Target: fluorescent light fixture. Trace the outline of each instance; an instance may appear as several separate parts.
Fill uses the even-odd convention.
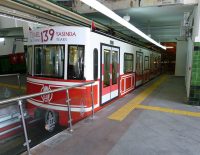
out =
[[[134,32],[145,39],[161,48],[165,50],[167,49],[165,48],[167,47],[163,46],[151,38],[149,37],[141,31],[138,29],[133,25],[128,22],[118,15],[108,8],[104,6],[104,5],[99,2],[95,0],[79,0],[83,2],[84,2],[84,3],[100,12],[105,15],[122,25]]]
[[[123,19],[127,21],[128,23],[130,20],[130,16],[128,15],[124,16],[123,15]]]
[[[170,46],[166,46],[167,49],[171,49],[175,47]]]
[[[0,38],[0,42],[4,42],[5,38]]]

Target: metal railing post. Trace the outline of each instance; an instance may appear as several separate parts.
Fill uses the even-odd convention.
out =
[[[91,93],[92,107],[92,119],[94,119],[94,93],[92,83],[91,86]]]
[[[20,78],[20,74],[18,72],[17,76],[18,80],[18,84],[20,91],[21,89],[21,83]]]
[[[70,102],[69,93],[68,89],[66,89],[66,93],[67,101],[66,99],[68,110],[68,120],[69,118],[68,122],[69,126],[69,131],[72,132],[73,132],[72,126],[72,122],[71,111],[71,107]]]
[[[18,103],[20,111],[21,118],[24,132],[25,140],[24,146],[28,147],[27,148],[27,151],[28,155],[31,155],[30,150],[30,145],[29,147],[30,140],[29,142],[27,132],[26,125],[24,115],[22,104],[22,101],[20,100],[18,100]]]

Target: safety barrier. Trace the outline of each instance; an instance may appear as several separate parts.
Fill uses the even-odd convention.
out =
[[[13,76],[17,76],[18,84],[20,90],[21,88],[21,84],[20,77],[20,73],[15,73],[17,74],[0,74],[0,77],[6,77]]]
[[[44,92],[34,94],[19,96],[21,97],[16,97],[0,101],[0,106],[3,105],[7,104],[5,103],[16,104],[18,103],[20,111],[20,116],[23,127],[24,134],[25,138],[25,141],[24,146],[26,146],[28,155],[30,155],[30,148],[29,143],[31,142],[28,137],[26,123],[25,124],[24,111],[22,105],[23,104],[22,101],[27,99],[43,95],[50,94],[52,93],[61,91],[66,90],[66,102],[68,110],[68,115],[69,121],[68,119],[69,131],[71,132],[73,131],[72,124],[71,108],[70,101],[69,92],[68,90],[72,88],[81,87],[87,85],[91,85],[91,92],[92,108],[92,118],[94,118],[94,95],[93,86],[92,84],[95,82],[84,82],[86,83],[76,84],[72,85],[74,86],[69,86],[63,87],[56,89]],[[47,109],[49,108],[49,105],[43,104],[39,104],[39,106],[40,106]],[[19,85],[21,88],[21,85],[19,81]],[[17,103],[16,102],[17,100]]]

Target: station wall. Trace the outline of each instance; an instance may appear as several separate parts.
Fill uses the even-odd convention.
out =
[[[38,26],[40,24],[30,22],[20,19],[15,19],[11,17],[8,17],[0,16],[0,37],[5,39],[3,40],[5,41],[0,42],[0,74],[20,73],[25,73],[26,71],[26,67],[24,51],[24,45],[26,45],[25,41],[27,37],[27,35],[29,31],[29,27],[34,28]],[[12,54],[14,50],[16,54]],[[22,53],[21,54],[17,54],[18,53]]]
[[[9,17],[2,17],[1,15],[0,20],[0,29],[3,33],[4,29],[10,28],[21,27],[23,28],[23,32],[19,33],[21,39],[22,38],[27,38],[28,30],[29,32],[29,27],[33,29],[34,28],[41,26],[41,24],[34,23],[30,22],[20,19],[16,19]],[[21,40],[22,41],[16,41],[15,43],[15,38],[20,38],[18,37],[15,36],[11,37],[5,37],[5,41],[4,42],[0,42],[0,56],[3,55],[7,55],[12,53],[13,49],[13,45],[16,44],[16,53],[20,53],[24,52],[24,46],[26,43]]]
[[[187,55],[186,66],[185,71],[186,69],[185,80],[186,90],[187,94],[187,98],[189,98],[190,92],[189,94],[190,90],[191,75],[192,67],[192,60],[193,46],[193,42],[191,38],[189,38],[188,41]]]
[[[188,39],[188,49],[187,60],[186,71],[187,75],[186,80],[186,84],[187,92],[188,102],[193,105],[200,105],[200,2],[198,6],[195,6],[193,13],[190,18],[190,23],[194,23],[190,25],[192,25],[192,36],[189,36]]]
[[[194,23],[192,29],[193,27],[192,40],[195,42],[200,42],[200,1],[198,6],[195,6],[193,13],[192,17],[193,16]]]
[[[175,72],[175,76],[185,76],[185,70],[186,62],[186,58],[187,54],[186,56],[187,50],[187,41],[177,41],[177,45],[176,50],[177,48],[176,53],[176,61]]]
[[[4,37],[5,40],[2,42],[0,42],[0,55],[7,55],[12,53],[14,44],[15,44],[14,40],[16,39],[13,37]],[[23,22],[13,19],[4,17],[0,17],[0,28],[3,32],[3,29],[9,28],[18,27],[18,26],[21,27],[23,26]],[[16,53],[23,52],[24,52],[24,47],[23,42],[17,42],[16,45]]]
[[[0,42],[0,55],[7,55],[12,53],[13,49],[14,41],[16,39],[12,38],[5,38],[5,41],[4,42]],[[23,42],[19,41],[20,42],[16,42],[16,53],[20,53],[24,52],[24,46]]]

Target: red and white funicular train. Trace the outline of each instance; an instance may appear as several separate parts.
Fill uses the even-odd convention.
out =
[[[109,102],[115,98],[120,97],[133,90],[138,86],[148,81],[160,73],[160,64],[161,54],[144,48],[138,47],[118,39],[91,31],[90,28],[85,27],[65,26],[60,26],[58,27],[50,27],[42,28],[30,31],[30,35],[28,39],[28,52],[27,61],[28,65],[27,90],[28,94],[36,93],[51,90],[59,87],[71,85],[88,81],[96,81],[93,85],[94,91],[94,104],[95,110],[100,109],[104,104]],[[61,105],[66,105],[66,95],[65,91],[64,91],[29,99],[29,103],[27,107],[30,114],[35,116],[43,114],[46,119],[46,123],[50,119],[54,118],[54,124],[56,120],[61,125],[67,125],[67,108]],[[72,119],[75,122],[89,115],[92,109],[91,104],[91,86],[85,86],[82,88],[74,88],[69,90],[69,94],[71,101]],[[59,105],[59,107],[54,111],[46,109],[42,109],[38,107],[38,103],[53,105]]]

